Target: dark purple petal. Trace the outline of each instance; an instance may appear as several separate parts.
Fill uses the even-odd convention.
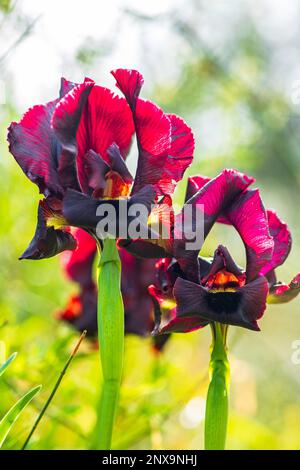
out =
[[[126,208],[126,200],[110,199],[97,200],[89,196],[70,189],[66,191],[63,201],[63,214],[67,222],[71,226],[88,229],[95,231],[97,225],[102,219],[106,218],[106,213],[103,216],[97,215],[97,210],[101,205],[112,209],[112,215],[117,217],[111,221],[116,223],[113,225],[116,227],[117,233],[113,233],[110,235],[118,237],[120,227],[126,228],[134,216],[127,215],[131,207],[136,204],[141,205],[148,210],[146,212],[149,214],[151,207],[154,202],[155,194],[153,187],[147,186],[130,198]],[[120,213],[124,215],[123,219],[119,217]],[[123,206],[128,210],[123,211],[121,206]]]
[[[191,332],[197,330],[206,326],[209,322],[197,316],[185,316],[177,317],[177,316],[169,322],[158,331],[159,335],[163,334],[178,333],[182,333]]]
[[[234,292],[210,292],[202,286],[180,278],[176,281],[174,289],[174,294],[177,304],[177,317],[190,317],[194,316],[208,321],[217,321],[221,323],[240,326],[254,330],[260,330],[256,322],[264,313],[266,306],[266,299],[268,291],[268,285],[267,281],[263,276],[254,281],[238,289]]]
[[[82,191],[86,194],[91,195],[95,192],[103,191],[106,185],[106,181],[105,176],[110,170],[110,166],[103,160],[99,154],[98,154],[91,149],[82,157],[80,169],[79,167],[78,171],[78,178]]]
[[[172,257],[172,255],[166,252],[164,248],[155,243],[146,240],[140,239],[133,240],[123,239],[118,240],[118,245],[123,248],[131,254],[140,258],[151,259],[158,259],[166,257]]]
[[[76,241],[70,232],[64,230],[56,229],[52,226],[47,226],[47,221],[45,213],[45,206],[47,199],[39,202],[37,225],[35,235],[27,248],[19,259],[41,259],[53,257],[53,256],[66,250],[74,250],[76,247]]]
[[[125,162],[122,156],[119,148],[117,144],[113,143],[108,149],[108,153],[110,158],[110,163],[111,169],[120,175],[125,183],[127,184],[131,184],[133,182],[133,178],[127,167]]]

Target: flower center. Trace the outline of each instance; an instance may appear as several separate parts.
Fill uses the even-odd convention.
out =
[[[230,272],[226,271],[226,269],[222,269],[215,274],[210,275],[206,281],[205,285],[209,290],[211,292],[235,292],[237,289],[245,284],[245,280],[243,275],[238,277]]]

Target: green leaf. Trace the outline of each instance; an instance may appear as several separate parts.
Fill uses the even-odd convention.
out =
[[[40,390],[42,386],[40,385],[33,388],[28,392],[13,405],[0,422],[0,448],[1,448],[7,436],[13,425],[20,415],[23,410]]]
[[[17,354],[17,352],[14,352],[0,367],[0,377],[3,374],[6,369],[15,358]]]

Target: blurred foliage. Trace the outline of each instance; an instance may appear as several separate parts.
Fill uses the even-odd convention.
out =
[[[203,173],[214,177],[223,167],[235,167],[256,177],[267,207],[273,207],[288,221],[294,236],[294,245],[291,256],[279,272],[281,280],[288,281],[299,269],[300,216],[298,208],[300,183],[299,133],[299,108],[293,104],[282,88],[272,68],[277,54],[276,44],[270,43],[257,27],[250,13],[241,6],[237,22],[234,16],[223,19],[222,28],[230,30],[229,39],[214,46],[203,38],[205,26],[212,27],[217,15],[211,2],[189,1],[189,15],[182,9],[173,8],[161,15],[150,16],[127,7],[121,11],[122,24],[138,29],[142,68],[152,86],[145,91],[167,111],[179,113],[194,129],[197,145],[195,162],[187,174]],[[14,361],[0,382],[0,416],[24,393],[39,382],[44,388],[26,409],[4,445],[8,450],[20,447],[50,392],[72,348],[77,334],[56,320],[54,313],[63,307],[69,295],[75,288],[63,278],[57,258],[38,262],[17,260],[31,238],[35,228],[38,193],[36,188],[28,181],[7,151],[6,128],[11,121],[20,117],[11,92],[5,105],[0,106],[0,166],[1,180],[0,217],[0,319],[2,356],[8,357],[15,350],[19,352],[18,361]],[[203,447],[204,403],[208,380],[207,371],[209,356],[210,330],[206,329],[194,333],[173,336],[162,355],[152,353],[149,338],[127,337],[123,387],[114,438],[114,448],[193,449]],[[256,333],[236,328],[229,330],[229,347],[232,377],[228,449],[300,449],[300,366],[291,363],[292,342],[300,337],[299,302],[298,298],[294,303],[269,307],[261,323],[262,333]],[[30,445],[34,449],[88,448],[87,440],[95,420],[95,407],[101,384],[98,352],[94,345],[85,340],[46,415],[43,419]],[[75,55],[79,68],[98,78],[99,67],[117,45],[117,35],[100,39],[96,34],[85,38]],[[215,227],[202,250],[205,255],[211,255],[219,242],[227,245],[237,261],[243,264],[245,259],[243,246],[236,233],[230,227]],[[156,49],[151,40],[157,32],[168,30],[172,40]],[[181,203],[185,186],[185,181],[179,185],[175,200]],[[8,12],[11,2],[1,1],[0,11]],[[160,63],[160,50],[164,51],[170,62]],[[283,68],[280,78],[287,73]]]

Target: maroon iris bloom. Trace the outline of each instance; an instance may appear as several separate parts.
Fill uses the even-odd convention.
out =
[[[259,330],[257,320],[264,314],[267,300],[271,302],[287,302],[298,294],[300,289],[300,273],[295,277],[289,285],[281,284],[276,281],[275,269],[285,261],[291,249],[291,236],[286,224],[281,221],[274,211],[265,211],[258,189],[247,189],[254,179],[233,170],[224,170],[220,175],[213,179],[197,176],[189,179],[187,197],[196,204],[197,210],[203,211],[205,238],[215,222],[232,225],[237,230],[243,241],[246,252],[246,270],[237,266],[226,247],[220,245],[216,250],[211,261],[198,258],[198,251],[184,252],[184,240],[177,241],[174,249],[179,261],[167,266],[167,272],[178,277],[175,282],[170,282],[164,298],[164,290],[152,291],[159,303],[172,298],[176,303],[176,316],[160,329],[160,333],[185,332],[200,328],[213,321],[240,326],[253,330]]]
[[[57,317],[72,325],[78,331],[87,330],[89,337],[95,337],[97,333],[97,289],[94,281],[93,266],[97,250],[96,241],[85,231],[81,229],[73,229],[72,234],[77,242],[77,248],[71,252],[64,252],[61,258],[63,269],[68,278],[79,285],[79,293],[71,296],[65,308],[57,313]],[[154,315],[153,300],[148,291],[148,285],[155,281],[156,272],[154,260],[137,259],[123,249],[120,249],[120,256],[122,264],[122,274],[121,287],[124,304],[125,318],[125,333],[146,336],[152,331],[154,324]],[[160,351],[166,342],[167,337],[153,337],[153,345],[155,350]]]
[[[81,85],[62,79],[60,97],[44,105],[37,105],[27,111],[19,123],[12,123],[9,129],[8,138],[10,151],[29,179],[37,185],[40,191],[45,197],[39,203],[37,228],[33,239],[21,258],[38,259],[50,257],[65,250],[75,250],[76,241],[69,230],[69,226],[81,227],[94,235],[99,218],[95,214],[100,203],[111,204],[117,209],[119,198],[128,197],[130,203],[141,203],[148,207],[162,196],[170,195],[192,160],[194,141],[191,130],[179,116],[164,113],[155,103],[138,98],[143,82],[143,76],[138,71],[119,69],[112,72],[125,98],[118,96],[108,89],[97,85],[90,79],[85,79]],[[136,136],[138,151],[138,164],[134,179],[125,164],[125,160],[130,148],[134,132]]]

